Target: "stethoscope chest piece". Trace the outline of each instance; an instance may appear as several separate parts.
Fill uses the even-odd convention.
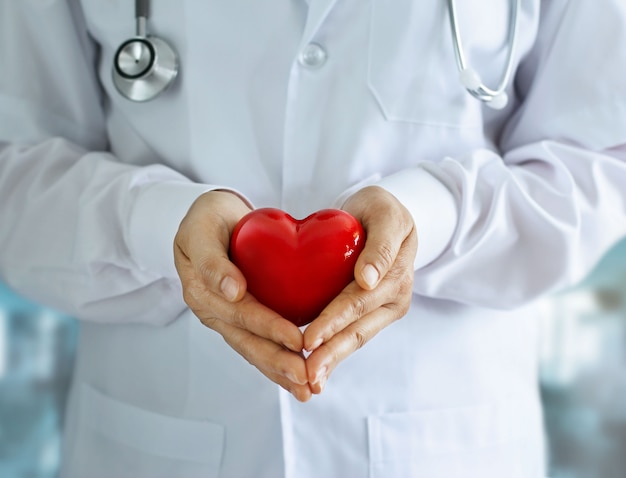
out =
[[[120,94],[131,101],[144,102],[153,99],[170,86],[178,74],[178,58],[173,48],[161,38],[147,34],[146,25],[149,14],[149,0],[135,0],[136,35],[120,45],[116,52],[113,60],[112,77],[113,83]]]
[[[164,41],[157,37],[138,37],[127,40],[118,49],[114,58],[114,65],[112,73],[113,82],[120,94],[132,101],[141,102],[153,99],[166,89],[174,80],[178,73],[178,58],[173,49]]]

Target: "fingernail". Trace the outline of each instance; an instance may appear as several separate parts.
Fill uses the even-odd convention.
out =
[[[220,285],[221,290],[226,299],[230,301],[234,301],[238,295],[239,287],[238,283],[234,279],[229,276],[225,276]]]
[[[306,380],[304,380],[298,379],[298,378],[293,372],[289,371],[288,370],[285,374],[286,378],[292,382],[301,385],[303,385],[307,383]]]
[[[377,269],[371,264],[367,264],[362,271],[362,276],[364,280],[371,288],[375,287],[379,279],[379,273]]]
[[[320,393],[323,391],[326,385],[327,381],[327,376],[325,375],[321,377],[319,381]]]
[[[315,340],[311,347],[307,349],[307,352],[311,353],[312,352],[315,350],[322,344],[323,340],[322,338],[317,338],[319,339]]]

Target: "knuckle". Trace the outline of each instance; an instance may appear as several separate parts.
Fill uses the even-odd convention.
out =
[[[389,301],[384,307],[389,309],[394,320],[396,320],[402,317],[408,313],[410,307],[413,294],[413,275],[412,270],[401,271],[395,270],[390,273],[390,277],[393,281],[393,293]]]
[[[401,213],[399,214],[398,221],[403,231],[405,231],[407,237],[412,234],[413,234],[414,230],[414,222],[413,218],[407,209],[403,207]]]
[[[341,362],[342,358],[342,355],[339,350],[336,346],[328,346],[327,344],[323,344],[320,348],[324,347],[324,352],[327,357],[328,370],[332,370],[337,364]],[[345,338],[341,339],[345,341]]]
[[[403,275],[399,283],[399,291],[401,295],[410,297],[412,294],[413,285],[414,277],[412,271],[407,271],[407,273]]]
[[[214,285],[219,284],[219,279],[216,268],[213,263],[210,259],[205,259],[198,264],[197,267],[198,272],[204,280],[208,280],[210,284]]]
[[[259,366],[256,359],[257,354],[256,351],[256,344],[252,336],[247,335],[240,338],[234,347],[243,358],[250,364],[257,367]]]
[[[329,325],[333,335],[339,332],[349,324],[357,320],[366,315],[369,310],[369,304],[370,302],[366,294],[357,294],[359,293],[350,295],[350,296],[347,306],[341,315],[341,320],[333,320]]]
[[[363,347],[368,341],[368,334],[362,328],[358,327],[355,330],[353,335],[354,349],[357,350]]]
[[[324,341],[328,340],[332,337],[342,332],[342,331],[350,321],[350,314],[345,311],[342,315],[336,316],[332,316],[325,313],[321,316],[322,320],[326,321],[323,337]],[[324,348],[324,345],[320,346]]]
[[[241,328],[245,328],[246,322],[246,315],[242,308],[238,307],[232,307],[229,316],[231,324],[237,327]]]
[[[190,287],[183,287],[183,291],[182,293],[184,302],[193,310],[196,302],[195,295]]]
[[[390,243],[385,241],[380,243],[377,248],[378,258],[379,270],[388,270],[395,261],[396,252],[394,247]]]
[[[410,308],[411,301],[409,299],[400,304],[398,312],[399,312],[398,318],[405,316],[408,312]]]
[[[272,353],[268,355],[267,360],[268,364],[271,368],[273,372],[281,376],[287,376],[291,369],[288,363],[283,360],[283,349],[275,349]]]
[[[341,299],[341,310],[333,309],[333,311],[326,310],[322,312],[319,319],[325,323],[324,329],[326,330],[325,337],[328,338],[340,333],[349,325],[368,313],[370,306],[370,302],[365,294],[359,293],[352,293]]]
[[[355,295],[351,298],[349,310],[350,317],[355,318],[359,318],[366,314],[368,309],[368,305],[369,301],[368,301],[366,296],[362,294],[357,294],[359,295]]]
[[[215,304],[213,295],[208,291],[204,285],[196,280],[192,280],[183,285],[182,297],[186,305],[197,315],[208,315],[212,313]]]
[[[412,292],[414,277],[414,273],[411,267],[394,267],[389,272],[387,276],[390,282],[394,284],[395,291],[398,296],[410,295]]]
[[[401,231],[405,232],[405,236],[413,227],[414,222],[411,214],[408,209],[394,198],[393,203],[390,207],[391,220]]]
[[[208,328],[212,330],[217,331],[218,320],[216,317],[208,316],[210,317],[205,317],[199,318],[202,324]]]
[[[399,306],[400,317],[404,316],[409,310],[411,303],[413,291],[413,274],[406,274],[403,279],[400,283],[399,291],[399,295],[400,299]]]
[[[182,293],[184,301],[190,309],[196,311],[201,308],[202,304],[201,298],[203,294],[202,295],[201,287],[193,281],[183,285],[183,289]]]
[[[399,300],[393,304],[391,304],[392,311],[394,312],[394,319],[398,319],[405,316],[408,312],[410,308],[411,302],[411,294],[403,297]]]

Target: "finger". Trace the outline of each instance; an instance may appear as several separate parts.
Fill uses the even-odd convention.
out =
[[[246,290],[246,282],[242,273],[228,258],[230,235],[238,220],[250,210],[240,197],[228,192],[212,191],[199,197],[194,203],[181,223],[174,242],[175,263],[182,280],[192,275],[201,279],[209,289],[221,295],[232,303],[242,299]],[[191,265],[192,269],[185,267]]]
[[[414,234],[410,234],[404,241],[393,267],[375,289],[370,291],[363,289],[354,282],[347,286],[341,294],[328,305],[320,315],[305,330],[303,336],[303,343],[305,350],[312,351],[353,323],[359,320],[379,307],[386,305],[397,304],[405,315],[410,303],[414,276],[413,271],[413,262],[417,245],[417,240]]]
[[[183,291],[185,301],[204,325],[213,328],[210,324],[217,318],[221,321],[238,328],[247,330],[255,335],[272,341],[298,353],[303,350],[303,338],[300,329],[294,324],[260,303],[248,292],[238,303],[232,303],[205,287],[202,281],[195,280],[187,284]]]
[[[194,233],[178,239],[175,243],[175,256],[179,257],[182,266],[190,266],[193,270],[185,272],[192,273],[204,283],[207,288],[220,295],[230,302],[236,302],[244,296],[246,289],[246,280],[242,273],[229,259],[228,250],[229,232],[216,222],[206,220],[204,223],[195,225]],[[179,275],[183,276],[183,272],[178,268]]]
[[[378,186],[370,186],[358,191],[347,200],[342,208],[360,220],[366,232],[367,237],[364,249],[360,254],[355,267],[355,279],[360,286],[369,290],[374,289],[392,267],[404,240],[412,231],[414,227],[412,217],[406,208],[389,192]]]
[[[296,326],[261,304],[245,291],[245,279],[241,278],[243,285],[237,293],[242,296],[233,301],[215,285],[220,281],[214,277],[219,275],[219,266],[209,266],[211,262],[220,262],[214,256],[219,249],[204,245],[196,247],[183,244],[174,251],[178,258],[176,262],[177,269],[183,285],[183,296],[186,303],[195,314],[201,319],[216,317],[240,328],[248,329],[254,334],[271,340],[297,352],[301,352],[303,345],[301,332]],[[202,271],[198,272],[198,268],[184,252],[184,247],[189,247],[193,250],[201,249],[208,252],[209,256],[204,262],[205,267],[213,270],[206,272]],[[239,270],[226,259],[222,259],[223,266],[222,271],[229,268],[240,274]],[[213,287],[211,287],[211,277],[213,277]]]
[[[363,250],[359,256],[355,266],[355,279],[360,286],[368,290],[374,289],[386,275],[393,266],[406,237],[411,233],[412,224],[408,222],[403,214],[394,208],[385,214],[376,216],[376,221],[364,219],[364,225],[367,235],[367,239]]]
[[[348,285],[322,312],[319,316],[308,325],[303,334],[303,345],[305,350],[312,351],[353,323],[395,297],[394,285],[391,280],[384,280],[375,290],[365,290],[355,282]]]
[[[202,279],[205,285],[214,292],[219,294],[230,302],[236,302],[240,300],[244,297],[247,286],[246,279],[239,269],[230,261],[226,248],[214,247],[213,248],[206,246],[203,250],[204,255],[193,261],[196,272]]]
[[[299,354],[303,348],[303,334],[297,326],[277,313],[260,303],[249,293],[235,306],[225,301],[217,301],[213,306],[213,312],[219,314],[228,324],[248,331],[257,336],[264,338],[281,345]]]
[[[317,394],[322,392],[330,375],[340,362],[360,348],[379,332],[403,315],[397,304],[390,304],[379,308],[349,326],[322,345],[309,355],[306,361],[307,375],[312,393]]]
[[[228,324],[216,318],[211,327],[222,335],[228,344],[267,377],[291,393],[300,401],[307,401],[311,396],[311,391],[308,382],[305,360],[301,355],[287,350],[273,342],[259,337],[243,329]]]

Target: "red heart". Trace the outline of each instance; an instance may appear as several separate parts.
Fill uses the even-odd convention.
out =
[[[335,209],[327,209],[319,211],[302,220],[295,219],[281,209],[263,208],[253,211],[242,218],[233,231],[230,244],[231,261],[242,271],[247,281],[248,290],[256,299],[298,326],[309,324],[354,278],[354,265],[365,243],[365,233],[359,221],[346,212]]]

